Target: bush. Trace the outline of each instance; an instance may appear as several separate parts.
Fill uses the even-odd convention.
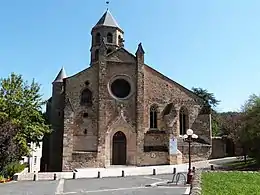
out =
[[[3,174],[5,178],[12,178],[16,172],[17,173],[18,173],[24,170],[26,166],[23,164],[18,163],[20,162],[13,162],[5,166],[2,172],[2,174]]]
[[[0,175],[0,181],[3,181],[5,179],[4,176]]]

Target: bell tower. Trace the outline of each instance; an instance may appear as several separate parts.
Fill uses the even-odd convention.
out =
[[[105,13],[102,16],[97,23],[92,29],[91,33],[92,37],[91,50],[90,48],[91,54],[91,65],[94,63],[99,61],[100,49],[102,42],[105,44],[106,51],[106,55],[112,52],[116,49],[120,47],[124,47],[124,41],[123,37],[124,33],[122,29],[121,29],[116,21],[108,9],[107,9]]]

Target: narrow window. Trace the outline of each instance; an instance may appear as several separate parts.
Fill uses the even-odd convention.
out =
[[[92,105],[92,92],[87,88],[83,90],[81,94],[80,103],[82,105]]]
[[[98,61],[99,59],[99,49],[96,49],[95,51],[94,60]]]
[[[101,40],[101,36],[100,33],[97,33],[95,37],[95,44],[100,44]]]
[[[113,38],[111,33],[108,33],[107,36],[107,41],[108,43],[112,43],[113,42]]]
[[[179,120],[180,130],[179,128],[180,135],[184,135],[185,134],[188,127],[188,114],[186,109],[185,108],[181,108],[180,111],[179,116]]]
[[[38,164],[37,163],[37,156],[35,156],[34,159],[34,165]]]
[[[156,129],[157,127],[157,108],[154,104],[152,107],[151,105],[150,112],[150,128],[152,129]]]

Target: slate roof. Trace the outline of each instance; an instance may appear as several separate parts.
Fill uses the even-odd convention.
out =
[[[115,27],[120,29],[119,25],[118,24],[108,9],[99,20],[95,26],[93,27],[104,26]]]
[[[58,82],[63,82],[63,79],[67,77],[66,74],[64,67],[62,67],[62,68],[53,82],[53,83]]]

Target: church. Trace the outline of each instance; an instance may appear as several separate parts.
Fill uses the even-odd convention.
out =
[[[132,53],[124,47],[124,32],[112,15],[107,9],[91,31],[92,38],[90,66],[83,70],[71,76],[67,76],[63,67],[52,84],[52,97],[47,101],[46,113],[52,130],[51,134],[45,136],[43,142],[43,154],[41,164],[41,171],[69,171],[76,168],[99,167],[108,167],[112,165],[141,166],[178,164],[187,162],[188,156],[188,143],[183,141],[183,136],[190,127],[199,137],[192,145],[191,153],[193,161],[208,159],[212,151],[211,121],[210,109],[205,105],[203,100],[190,90],[181,85],[157,71],[145,63],[145,52],[141,43],[137,47],[136,52]]]

